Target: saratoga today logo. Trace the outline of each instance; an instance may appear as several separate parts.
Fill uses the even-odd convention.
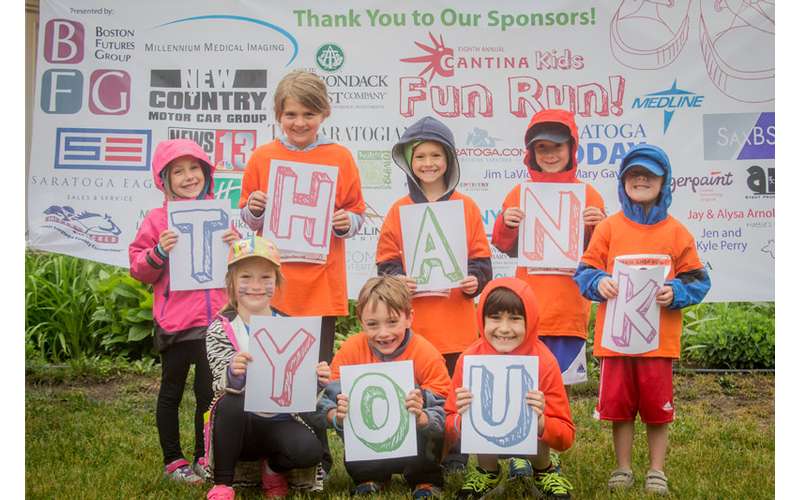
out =
[[[326,43],[318,49],[315,56],[315,60],[320,69],[327,72],[334,72],[341,68],[344,63],[345,59],[344,51],[338,45],[331,43]]]

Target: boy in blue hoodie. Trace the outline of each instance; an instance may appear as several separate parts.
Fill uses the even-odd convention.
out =
[[[694,239],[687,229],[666,211],[671,203],[670,179],[671,167],[666,153],[655,145],[637,145],[624,157],[620,166],[618,192],[622,210],[598,224],[574,277],[584,297],[601,302],[596,315],[594,353],[601,361],[600,390],[596,414],[600,419],[613,421],[613,438],[617,465],[608,482],[609,489],[629,489],[634,483],[631,461],[635,418],[637,413],[646,425],[650,455],[650,466],[645,478],[645,490],[651,493],[668,494],[667,478],[664,472],[668,438],[668,425],[673,419],[672,361],[680,357],[680,338],[682,327],[682,308],[701,302],[710,288],[710,280],[697,253]],[[659,345],[654,350],[636,355],[622,354],[603,347],[600,343],[606,311],[606,300],[617,297],[620,285],[611,278],[616,257],[637,254],[667,256],[671,263],[666,280],[655,296],[655,302],[659,306],[660,326]]]

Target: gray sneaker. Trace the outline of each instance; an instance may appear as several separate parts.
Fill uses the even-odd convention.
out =
[[[189,463],[184,459],[177,459],[164,467],[164,477],[170,480],[195,484],[203,482],[203,479],[196,474],[195,473]]]

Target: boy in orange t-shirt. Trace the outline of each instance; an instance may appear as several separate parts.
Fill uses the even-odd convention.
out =
[[[570,274],[537,274],[525,267],[517,267],[516,277],[526,281],[532,288],[542,306],[540,313],[539,336],[558,360],[565,386],[587,381],[586,348],[590,303],[582,297]],[[577,170],[578,132],[573,113],[568,111],[555,109],[544,109],[532,117],[525,134],[526,155],[524,159],[532,183],[579,183],[576,174]],[[505,198],[501,213],[495,222],[491,243],[500,251],[512,257],[517,257],[519,250],[518,236],[523,213],[520,207],[521,185],[516,185]],[[588,242],[594,228],[605,216],[604,203],[600,194],[591,185],[586,185],[586,207],[582,215],[585,228],[584,247]]]
[[[609,489],[629,489],[634,483],[631,461],[636,413],[646,423],[651,463],[645,481],[645,491],[660,494],[668,493],[667,479],[664,473],[668,438],[668,425],[673,419],[672,361],[680,357],[680,339],[682,327],[682,308],[701,302],[710,288],[710,279],[699,259],[693,237],[680,222],[668,214],[667,210],[671,203],[671,167],[666,153],[654,145],[637,145],[624,157],[620,167],[618,193],[622,209],[599,224],[574,276],[582,294],[589,299],[601,302],[596,317],[594,355],[601,359],[600,390],[596,413],[600,419],[613,421],[613,438],[617,465],[608,482]],[[603,347],[600,341],[606,316],[606,300],[617,297],[620,285],[611,278],[616,256],[642,254],[666,256],[671,262],[664,286],[658,290],[654,301],[660,306],[659,344],[656,349],[639,355],[622,354]]]

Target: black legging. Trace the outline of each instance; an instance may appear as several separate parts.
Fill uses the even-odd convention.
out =
[[[394,473],[402,473],[408,485],[412,487],[422,483],[429,483],[438,487],[443,487],[443,474],[438,458],[441,454],[442,438],[430,440],[418,429],[417,434],[417,442],[418,452],[416,456],[388,459],[375,460],[347,461],[345,456],[345,469],[356,484],[368,481],[372,481],[380,483],[388,481]]]
[[[213,474],[215,484],[233,485],[235,467],[238,460],[256,460],[262,458],[267,459],[271,469],[277,472],[284,472],[291,469],[311,467],[319,463],[322,457],[322,445],[315,435],[307,426],[295,420],[274,420],[244,411],[244,394],[233,394],[229,393],[222,396],[217,403],[213,423]]]
[[[209,407],[213,397],[212,386],[212,376],[206,355],[206,347],[205,338],[180,342],[173,344],[161,353],[162,375],[156,410],[156,422],[165,465],[184,457],[180,443],[179,424],[179,406],[181,402],[190,365],[195,364],[194,392],[196,401],[194,421],[195,437],[194,459],[204,456],[203,414]]]

